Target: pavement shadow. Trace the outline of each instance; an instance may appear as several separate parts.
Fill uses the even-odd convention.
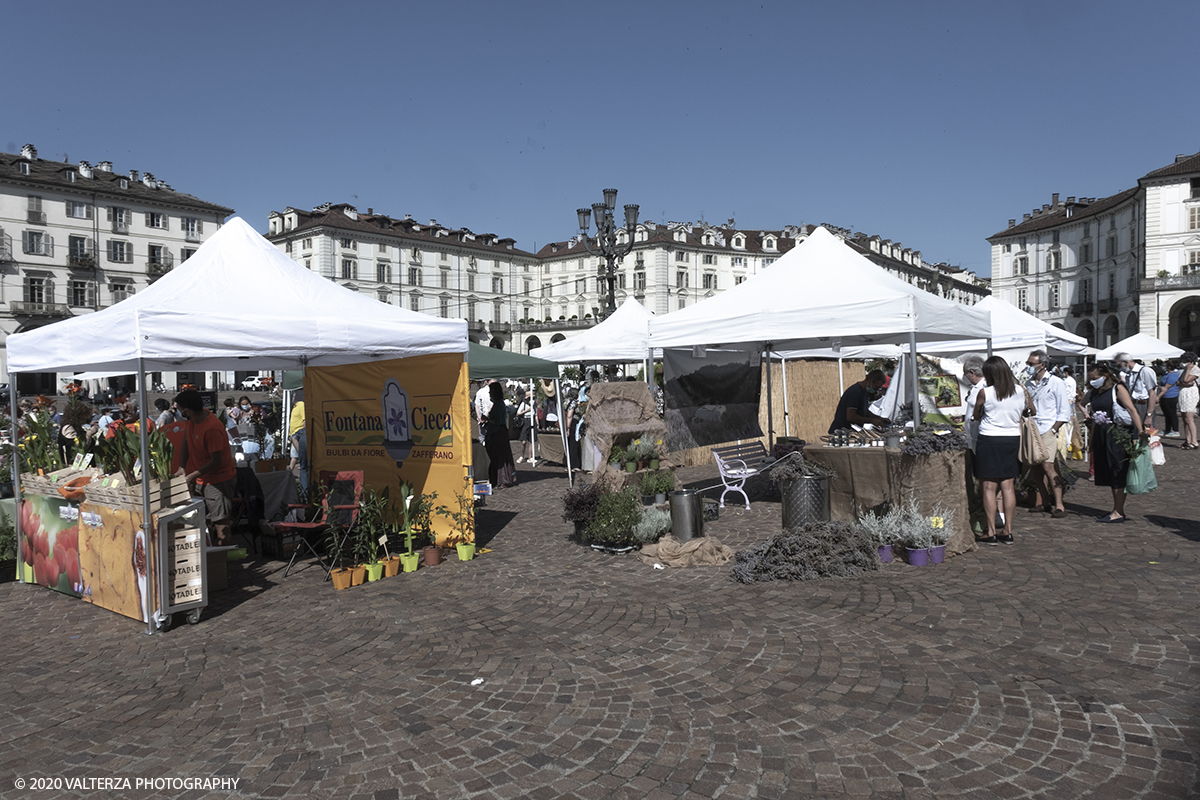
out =
[[[475,543],[477,548],[486,547],[497,537],[519,513],[515,511],[505,511],[495,510],[484,507],[476,510],[476,520]]]
[[[228,563],[228,588],[210,593],[208,606],[202,611],[202,620],[218,617],[278,585],[288,562],[260,558]],[[313,579],[319,582],[324,578],[324,571],[315,558],[298,561],[289,574],[289,578],[298,580]]]
[[[1200,523],[1196,520],[1154,514],[1145,516],[1146,520],[1192,542],[1200,542]]]

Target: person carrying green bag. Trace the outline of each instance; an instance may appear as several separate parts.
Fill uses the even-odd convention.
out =
[[[1127,389],[1119,382],[1117,373],[1106,363],[1098,362],[1087,370],[1090,389],[1084,400],[1087,405],[1092,433],[1090,439],[1094,469],[1094,482],[1096,486],[1110,486],[1113,498],[1113,511],[1096,519],[1101,523],[1123,523],[1126,518],[1124,510],[1125,497],[1131,476],[1131,451],[1137,452],[1139,444],[1145,452],[1151,480],[1153,476],[1141,418]],[[1138,488],[1146,484],[1139,469]]]

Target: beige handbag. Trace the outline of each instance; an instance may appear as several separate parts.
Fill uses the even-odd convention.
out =
[[[1047,453],[1042,441],[1034,416],[1030,414],[1022,417],[1020,435],[1019,458],[1021,463],[1029,465],[1039,465],[1052,460],[1053,454]],[[1031,402],[1026,392],[1026,406],[1031,413],[1034,409]]]

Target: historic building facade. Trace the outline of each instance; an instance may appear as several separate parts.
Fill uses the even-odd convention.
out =
[[[990,238],[993,293],[1048,322],[1082,336],[1101,349],[1140,331],[1188,349],[1199,344],[1194,316],[1200,311],[1200,156],[1178,156],[1174,163],[1141,177],[1137,186],[1105,198],[1050,196],[1052,201],[1023,215],[1023,220],[1010,219],[1008,227]]]
[[[535,254],[516,249],[514,240],[414,221],[411,217],[399,220],[343,204],[327,204],[308,212],[292,208],[270,214],[268,238],[300,264],[356,291],[374,294],[378,299],[428,314],[468,319],[471,340],[524,353],[593,326],[608,303],[603,261],[589,253],[580,237],[547,245]],[[691,305],[739,283],[770,265],[811,233],[815,226],[790,226],[772,231],[739,229],[731,221],[722,225],[695,223],[639,224],[633,234],[633,250],[618,263],[616,297],[618,305],[631,296],[658,315]],[[972,304],[988,294],[987,282],[957,268],[923,262],[920,252],[876,236],[829,228],[856,249],[907,282],[957,301]],[[629,232],[621,228],[617,236],[624,243]]]
[[[234,210],[175,191],[150,173],[115,173],[107,160],[93,166],[84,160],[77,164],[40,159],[34,146],[25,144],[20,154],[0,154],[0,338],[69,317],[96,312],[132,295],[187,259]],[[60,388],[59,375],[20,375],[17,386],[21,392],[53,392]]]

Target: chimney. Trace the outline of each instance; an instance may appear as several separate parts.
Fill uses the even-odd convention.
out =
[[[1051,205],[1056,208],[1058,207],[1060,194],[1056,192],[1057,193],[1052,193],[1052,201]]]
[[[1047,211],[1051,208],[1050,204],[1043,204],[1042,209],[1043,212]]]
[[[373,215],[373,209],[372,207],[368,207],[367,211],[367,215],[369,216]]]
[[[1067,204],[1074,204],[1076,199],[1075,196],[1068,196],[1067,199]]]
[[[152,173],[147,172],[143,175],[142,180],[143,184],[150,188],[157,188],[156,181]]]
[[[136,182],[139,178],[139,171],[130,169],[129,172],[129,179]]]
[[[1031,218],[1031,214],[1026,212],[1023,216],[1023,221],[1029,221]]]
[[[1008,227],[1010,228],[1015,227],[1016,223],[1016,219],[1009,219],[1008,222]]]
[[[404,218],[405,221],[410,222],[413,220],[412,215],[410,214],[406,214]]]
[[[31,144],[25,144],[21,150],[21,157],[28,160],[37,160],[37,149]]]
[[[1190,157],[1186,154],[1178,154],[1175,159],[1175,163],[1179,163]]]
[[[112,162],[108,161],[100,161],[96,166],[96,170],[101,172],[112,173]]]
[[[431,218],[429,226],[432,227],[438,227],[438,224],[436,220],[437,219]]]
[[[78,170],[81,177],[89,179],[93,178],[93,170],[90,164],[86,161],[81,161],[78,166]]]

